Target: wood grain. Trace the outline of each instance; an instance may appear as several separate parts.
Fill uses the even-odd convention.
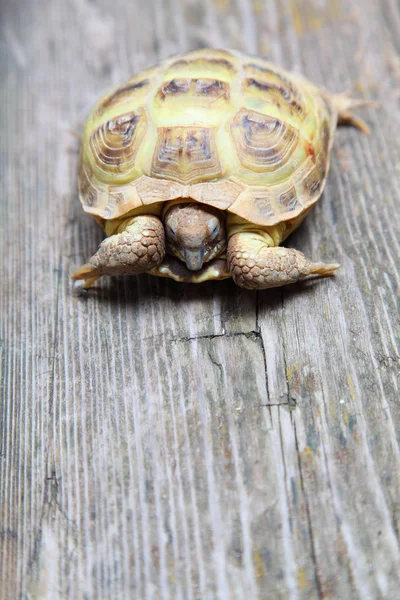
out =
[[[400,600],[400,560],[399,247],[400,145],[399,141],[400,13],[395,0],[316,1],[240,0],[150,0],[143,2],[73,0],[3,3],[0,45],[1,326],[0,599],[241,599],[245,598]],[[72,294],[69,274],[92,254],[103,236],[98,226],[82,213],[77,196],[76,175],[79,124],[102,92],[166,55],[206,45],[231,47],[262,54],[285,67],[294,68],[335,92],[355,87],[356,94],[381,101],[382,109],[362,112],[373,132],[368,138],[349,128],[338,131],[329,179],[323,198],[288,244],[313,258],[341,262],[342,268],[335,278],[261,293],[245,292],[229,281],[190,286],[145,276],[104,280],[84,297]]]

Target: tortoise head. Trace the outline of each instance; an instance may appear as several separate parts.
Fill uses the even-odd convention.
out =
[[[220,255],[226,248],[225,216],[223,212],[215,208],[194,202],[175,204],[168,209],[164,217],[164,223],[168,252],[185,262],[188,269],[194,271],[200,270],[205,263]]]

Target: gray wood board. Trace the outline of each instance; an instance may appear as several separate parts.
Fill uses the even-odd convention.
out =
[[[146,2],[118,0],[3,1],[0,45],[1,167],[1,349],[2,419],[0,511],[0,598],[173,599],[400,599],[399,313],[400,65],[400,12],[394,0],[323,0],[283,2],[276,0],[150,0]],[[296,69],[335,92],[355,87],[356,94],[382,102],[382,109],[361,111],[373,131],[370,139],[351,129],[341,129],[337,135],[328,183],[323,198],[288,244],[314,259],[337,260],[343,265],[336,278],[258,293],[243,291],[229,281],[190,286],[148,276],[105,279],[83,298],[71,294],[70,274],[94,252],[103,235],[95,222],[83,214],[77,197],[76,176],[79,122],[83,121],[92,103],[106,90],[165,55],[206,45],[260,53],[285,67]]]

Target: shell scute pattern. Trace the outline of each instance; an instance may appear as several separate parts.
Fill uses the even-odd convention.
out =
[[[203,106],[205,96],[210,103],[220,99],[225,100],[229,100],[230,95],[229,88],[229,84],[218,79],[204,79],[206,78],[183,79],[177,78],[163,83],[157,93],[156,98],[156,102],[162,105],[168,103],[173,107],[176,106],[176,102],[183,103],[190,103],[195,106]]]
[[[201,50],[188,53],[182,57],[172,61],[167,67],[165,74],[166,79],[179,76],[200,77],[219,79],[223,81],[231,81],[237,74],[240,69],[240,64],[234,56],[228,51],[213,51]]]
[[[98,195],[96,187],[94,185],[94,180],[93,173],[88,165],[81,159],[80,163],[79,176],[79,189],[80,197],[84,199],[86,207],[89,210],[97,205],[97,195]]]
[[[195,183],[223,176],[215,142],[215,132],[212,128],[174,127],[172,128],[159,128],[158,143],[153,158],[151,173],[154,177],[165,178],[184,184]]]
[[[301,206],[297,198],[296,190],[294,186],[291,186],[289,189],[283,192],[277,197],[280,209],[279,208],[279,212],[290,212],[296,210],[301,209]]]
[[[306,111],[299,96],[298,92],[293,90],[292,87],[284,83],[280,84],[273,83],[270,79],[263,81],[258,78],[246,78],[243,83],[243,94],[257,99],[262,103],[275,105],[281,111],[283,117],[287,112],[290,116],[294,116],[302,121],[306,116]]]
[[[195,98],[196,96],[205,95],[213,100],[222,97],[228,99],[229,97],[229,87],[227,83],[216,79],[196,78],[191,79],[187,78],[181,79],[177,78],[169,81],[162,85],[158,92],[157,97],[162,100],[166,99],[168,95],[177,96],[190,95]]]
[[[260,172],[277,171],[289,158],[297,148],[299,141],[299,134],[298,130],[277,118],[242,109],[235,118],[231,128],[236,145],[239,158],[242,165],[252,171]]]
[[[245,210],[249,221],[251,213],[256,212],[260,215],[262,219],[268,220],[276,214],[273,204],[273,198],[270,192],[260,189],[249,189],[246,195],[242,199],[242,205],[245,199],[245,207],[241,210]]]
[[[107,120],[94,130],[89,139],[90,159],[96,175],[103,181],[126,181],[134,178],[136,166],[136,156],[147,128],[147,120],[142,110],[121,115],[114,119]]]
[[[116,90],[102,102],[99,106],[97,110],[97,115],[101,115],[112,105],[116,105],[123,104],[126,102],[128,102],[132,94],[149,87],[150,83],[150,79],[142,79],[137,82],[129,82],[120,87]]]
[[[159,71],[157,67],[152,67],[136,75],[123,84],[115,88],[98,102],[93,109],[93,117],[102,119],[105,114],[120,114],[124,112],[124,105],[128,105],[132,108],[132,105],[139,106],[145,103],[147,96],[157,80],[159,76]]]
[[[181,198],[189,198],[230,211],[254,223],[269,225],[296,217],[314,203],[321,194],[325,180],[336,117],[328,99],[312,84],[298,75],[287,72],[259,58],[246,56],[234,51],[216,50],[198,50],[179,57],[174,57],[138,75],[103,98],[94,109],[85,131],[81,154],[80,197],[85,210],[103,219],[116,218],[140,206]]]
[[[321,180],[319,168],[315,167],[301,180],[301,183],[305,193],[311,197],[315,196],[319,191],[321,184]]]

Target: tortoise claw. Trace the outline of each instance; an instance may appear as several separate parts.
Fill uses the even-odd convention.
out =
[[[74,281],[79,280],[86,280],[83,286],[85,289],[89,289],[100,277],[100,275],[94,275],[95,271],[91,265],[88,263],[80,267],[71,277]]]

